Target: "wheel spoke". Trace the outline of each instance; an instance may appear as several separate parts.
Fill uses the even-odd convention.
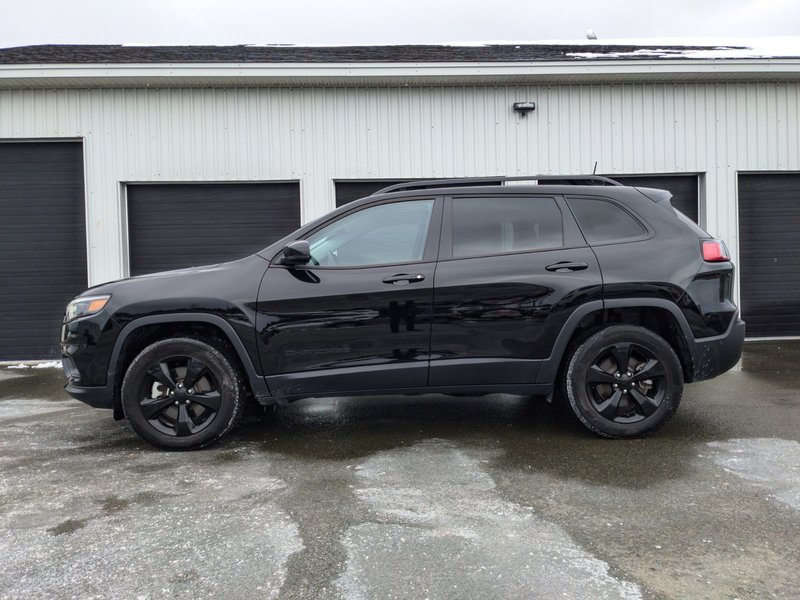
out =
[[[626,373],[629,368],[631,349],[631,343],[618,343],[611,348],[611,352],[615,362],[616,362],[618,371],[621,373]]]
[[[207,368],[205,364],[195,358],[191,358],[187,366],[183,382],[184,387],[188,389],[194,386],[200,376]]]
[[[171,390],[175,390],[176,384],[170,372],[168,364],[161,360],[160,362],[151,366],[148,370],[148,374],[165,386]]]
[[[650,359],[637,371],[636,371],[631,379],[635,382],[645,379],[659,378],[665,376],[665,371],[661,362],[654,359]]]
[[[621,390],[617,390],[607,399],[598,405],[596,409],[602,416],[610,420],[614,420],[618,415],[618,408],[622,395]]]
[[[216,389],[208,392],[191,396],[192,401],[203,406],[211,411],[218,412],[221,405],[221,395]]]
[[[591,366],[585,380],[589,383],[599,384],[612,384],[618,382],[618,379],[595,364]]]
[[[194,424],[185,404],[179,404],[178,409],[178,416],[175,423],[176,435],[179,437],[190,436],[194,428]]]
[[[174,402],[172,397],[163,397],[161,398],[146,398],[140,402],[141,411],[145,419],[151,419]]]
[[[646,417],[649,416],[655,412],[660,405],[652,399],[633,387],[630,391],[631,398],[637,406],[639,412]]]

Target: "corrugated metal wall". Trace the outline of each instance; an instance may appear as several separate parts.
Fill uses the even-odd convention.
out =
[[[800,170],[800,83],[721,84],[664,84],[390,88],[143,89],[0,91],[0,139],[84,138],[90,283],[95,284],[124,275],[125,229],[121,183],[155,181],[243,181],[300,180],[304,223],[335,207],[333,179],[341,179],[553,173],[564,174],[592,172],[596,160],[598,172],[623,174],[692,172],[703,174],[701,222],[713,233],[724,237],[737,253],[736,171]],[[536,101],[536,110],[525,118],[515,115],[510,105],[519,100]]]

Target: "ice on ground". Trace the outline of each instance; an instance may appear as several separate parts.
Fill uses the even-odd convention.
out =
[[[503,499],[490,476],[480,468],[482,456],[474,456],[445,441],[431,440],[410,447],[378,453],[356,468],[357,479],[356,494],[373,515],[373,521],[349,527],[344,539],[347,556],[345,570],[336,583],[345,598],[417,598],[430,597],[521,598],[641,598],[638,585],[611,575],[608,564],[583,549],[560,527],[535,515],[531,509]]]
[[[708,444],[714,451],[714,460],[724,469],[765,489],[770,497],[800,511],[800,442],[775,438],[755,438],[753,439],[733,439],[723,442],[712,442]]]
[[[72,409],[77,405],[77,402],[70,401],[62,402],[56,402],[48,400],[26,399],[11,399],[0,402],[0,420],[23,418],[33,416]]]
[[[126,449],[110,452],[104,461],[92,454],[72,453],[70,468],[60,469],[53,463],[41,469],[19,471],[7,468],[0,480],[0,496],[8,501],[0,515],[0,598],[208,598],[277,597],[286,579],[288,557],[304,548],[297,523],[273,500],[287,485],[269,473],[269,465],[261,452],[242,452],[239,460],[226,463],[224,470],[215,465],[213,453],[194,455],[190,461],[185,453],[135,452]]]

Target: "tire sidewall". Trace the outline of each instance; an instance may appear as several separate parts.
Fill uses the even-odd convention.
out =
[[[147,441],[160,448],[178,450],[200,448],[211,444],[231,429],[241,411],[242,393],[237,371],[225,355],[205,342],[189,338],[178,338],[157,342],[145,348],[130,364],[123,380],[121,391],[122,408],[134,430]],[[147,377],[147,369],[155,362],[174,356],[183,356],[197,358],[207,366],[215,379],[222,398],[220,408],[210,424],[197,434],[181,437],[171,436],[157,430],[145,418],[141,412],[139,396],[143,378]]]
[[[638,326],[610,326],[590,336],[577,346],[571,354],[565,376],[564,386],[569,403],[574,413],[586,427],[601,436],[615,438],[640,437],[648,435],[661,428],[675,414],[682,395],[683,381],[681,365],[672,347],[661,337],[649,330]],[[634,423],[616,423],[605,418],[595,409],[594,404],[586,390],[585,377],[589,369],[603,349],[620,342],[629,342],[642,346],[655,355],[663,364],[665,371],[665,395],[660,405],[652,415]]]

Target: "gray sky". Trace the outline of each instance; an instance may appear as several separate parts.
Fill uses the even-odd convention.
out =
[[[309,43],[322,44],[419,43],[449,41],[583,39],[587,25],[591,25],[600,39],[656,37],[704,37],[800,35],[800,1],[792,0],[534,0],[101,0],[0,0],[0,47],[48,43],[237,44],[254,43]]]

